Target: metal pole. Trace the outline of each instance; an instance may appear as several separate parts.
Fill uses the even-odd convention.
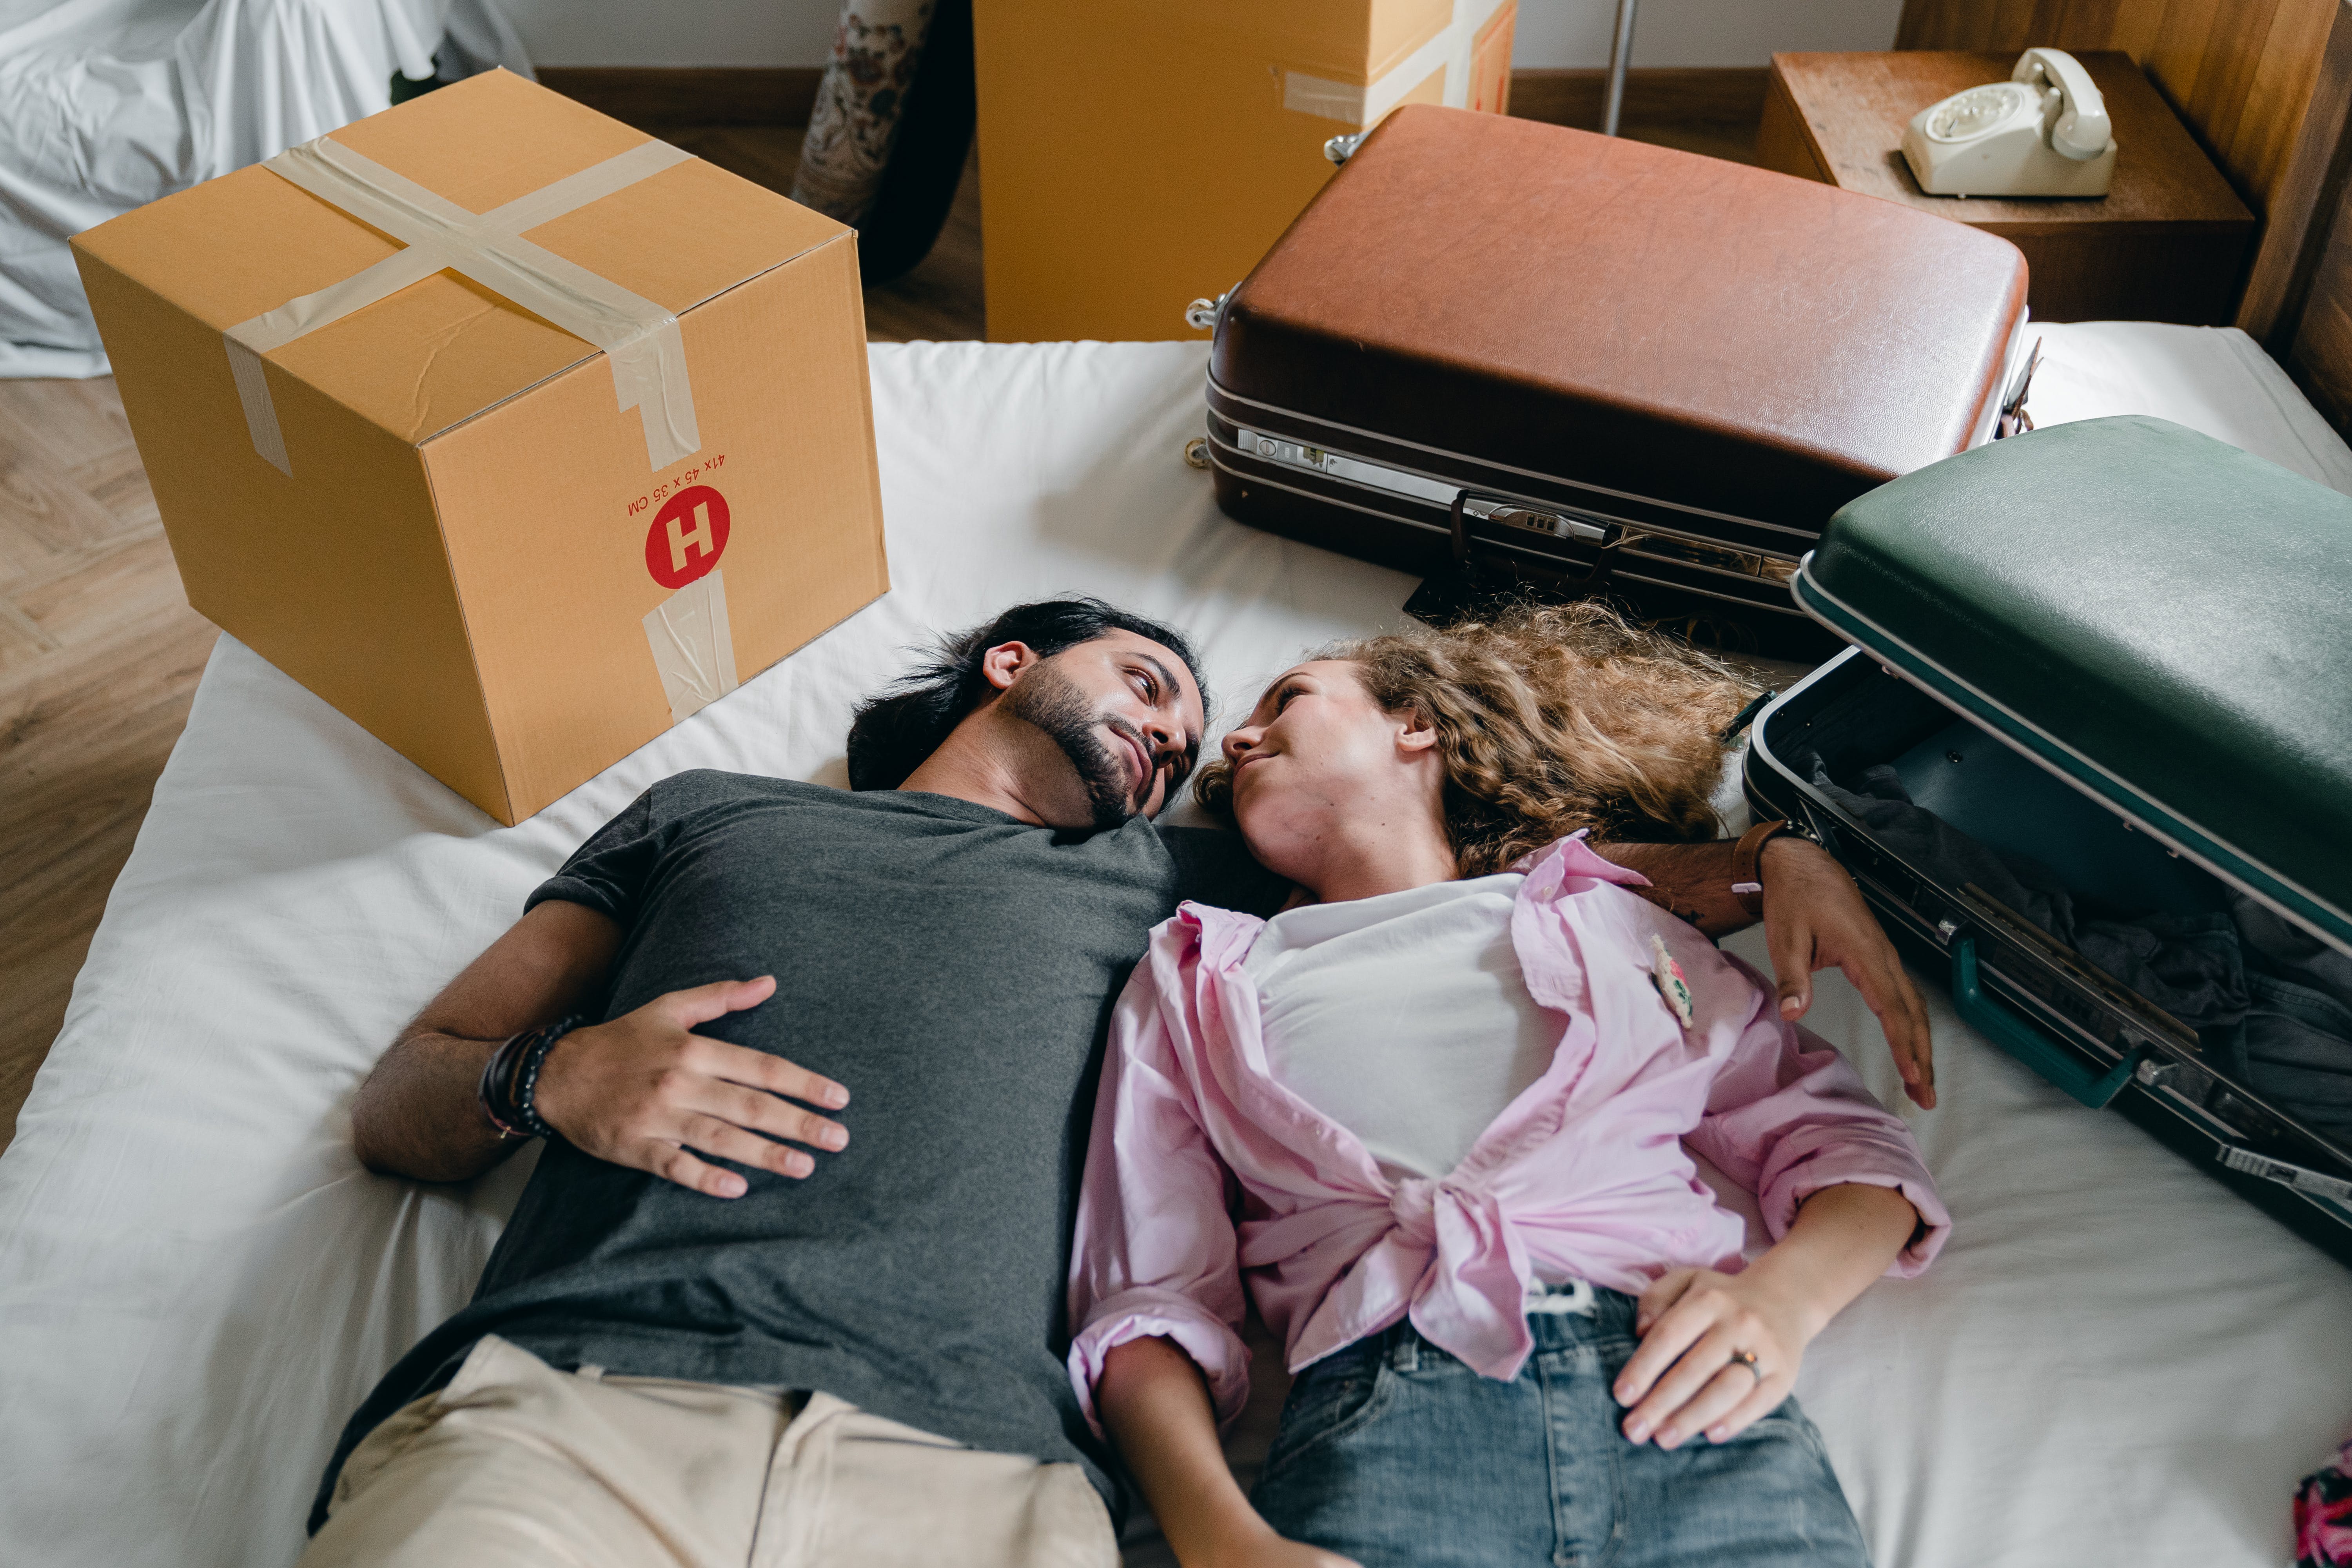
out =
[[[1601,133],[1612,137],[1618,134],[1626,78],[1636,19],[1639,0],[1619,0],[1609,70]]]

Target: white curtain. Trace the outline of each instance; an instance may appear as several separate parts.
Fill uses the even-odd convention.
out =
[[[438,74],[452,79],[494,64],[531,74],[519,38],[490,0],[0,0],[0,377],[96,375],[109,368],[66,242],[68,237],[150,201],[242,166],[387,107],[394,69],[417,80]]]

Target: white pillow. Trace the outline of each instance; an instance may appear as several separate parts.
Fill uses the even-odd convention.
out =
[[[2042,356],[2026,402],[2037,427],[2088,418],[2131,414],[2157,416],[2199,431],[2352,496],[2352,451],[2273,360],[2246,334],[2234,327],[2209,328],[2137,321],[2069,323],[2028,322],[2021,342],[2021,353],[2041,339]]]

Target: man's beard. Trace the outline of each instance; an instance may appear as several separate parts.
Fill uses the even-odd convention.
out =
[[[1076,683],[1049,665],[1040,665],[1014,683],[1005,695],[1009,713],[1028,722],[1053,740],[1068,759],[1085,788],[1097,830],[1117,829],[1136,815],[1127,768],[1096,731],[1097,722],[1117,723],[1090,710],[1085,695]]]

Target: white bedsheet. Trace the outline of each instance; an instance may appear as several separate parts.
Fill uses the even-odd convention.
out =
[[[320,1468],[345,1415],[402,1350],[465,1300],[526,1172],[524,1160],[467,1189],[433,1189],[361,1172],[347,1144],[351,1092],[401,1022],[515,916],[525,891],[652,779],[711,765],[836,782],[850,703],[904,665],[906,646],[1028,595],[1095,591],[1194,629],[1229,704],[1311,642],[1399,622],[1409,579],[1227,522],[1179,449],[1200,426],[1201,345],[877,346],[873,380],[894,588],[886,599],[521,826],[502,830],[228,637],[219,643],[0,1172],[0,1558],[12,1565],[286,1564]],[[2352,1278],[2121,1121],[2075,1107],[1936,1007],[1942,1109],[1914,1121],[1958,1223],[1950,1247],[1923,1279],[1876,1286],[1817,1342],[1801,1385],[1883,1567],[2284,1563],[2289,1488],[2342,1436],[2352,1415]],[[1892,1095],[1882,1040],[1855,996],[1828,976],[1812,1021]]]

